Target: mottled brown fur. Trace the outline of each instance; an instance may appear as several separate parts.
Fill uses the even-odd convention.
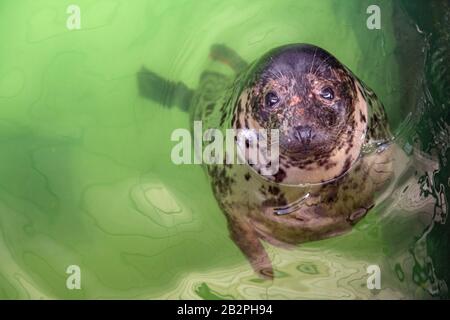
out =
[[[312,64],[303,77],[294,79],[291,74],[282,72],[273,79],[270,72],[262,72],[262,65],[271,58],[269,53],[259,62],[238,74],[236,78],[212,73],[201,78],[200,86],[194,99],[193,120],[203,120],[203,128],[252,128],[280,128],[288,139],[295,121],[310,121],[314,130],[319,130],[329,144],[319,143],[297,153],[292,153],[288,150],[281,150],[280,167],[276,175],[264,177],[259,174],[261,168],[256,165],[210,165],[207,169],[213,190],[219,204],[228,219],[231,237],[259,274],[270,279],[273,275],[273,267],[261,241],[265,241],[277,246],[294,245],[304,242],[322,239],[347,232],[352,226],[363,218],[374,204],[376,194],[392,176],[392,153],[393,145],[389,143],[390,135],[384,110],[372,91],[365,86],[346,68],[326,52],[320,51],[322,61],[315,66],[316,51]],[[276,109],[265,109],[263,98],[267,90],[275,90],[282,100]],[[325,86],[335,88],[333,101],[320,98],[320,92]],[[378,142],[385,144],[382,149],[364,155],[363,148]],[[336,112],[332,109],[337,102],[344,111],[336,120]],[[298,45],[299,50],[313,50],[315,47]],[[289,140],[286,145],[291,146]]]

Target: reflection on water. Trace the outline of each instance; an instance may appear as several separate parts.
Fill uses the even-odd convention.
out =
[[[120,1],[98,1],[80,9],[87,17],[86,28],[71,34],[64,29],[65,20],[54,19],[65,7],[52,1],[27,2],[5,1],[1,17],[14,31],[0,31],[8,48],[24,48],[22,53],[1,49],[0,84],[0,146],[3,156],[0,162],[0,298],[128,298],[261,299],[330,298],[334,299],[431,298],[447,297],[450,278],[450,233],[448,220],[450,136],[449,75],[449,10],[441,9],[449,2],[436,0],[428,9],[428,1],[380,1],[383,17],[382,31],[365,30],[366,9],[371,1],[350,1],[338,6],[335,1],[261,1],[252,3],[213,1],[204,2]],[[345,63],[376,92],[384,104],[404,157],[396,166],[396,180],[380,197],[379,203],[349,234],[288,249],[265,245],[276,270],[274,282],[259,279],[229,238],[225,220],[216,203],[201,169],[196,166],[175,166],[170,162],[171,132],[176,128],[189,127],[188,116],[179,110],[164,108],[139,97],[134,74],[144,64],[170,79],[181,80],[194,89],[212,43],[227,43],[250,62],[271,48],[291,42],[310,42],[327,49]],[[66,268],[73,263],[82,269],[82,290],[69,291],[65,286]],[[382,273],[381,290],[367,290],[367,266],[380,265]]]
[[[206,273],[194,273],[182,280],[180,284],[163,297],[173,299],[245,299],[251,297],[258,299],[290,299],[294,298],[301,299],[403,299],[412,297],[390,278],[383,279],[382,290],[367,290],[367,268],[368,264],[366,259],[357,259],[328,250],[320,248],[271,252],[278,270],[275,274],[275,279],[273,283],[267,283],[255,276],[253,272],[244,266],[238,266]],[[415,298],[426,298],[425,294],[419,292]]]

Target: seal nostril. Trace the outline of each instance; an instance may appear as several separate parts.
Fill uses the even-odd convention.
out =
[[[329,126],[333,126],[335,125],[337,121],[336,116],[335,114],[329,114],[325,117],[326,123]]]
[[[294,134],[297,140],[298,140],[305,144],[309,144],[311,142],[312,134],[312,130],[310,126],[299,126],[295,127],[295,132]]]

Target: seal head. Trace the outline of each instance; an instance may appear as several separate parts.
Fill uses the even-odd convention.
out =
[[[276,174],[267,178],[281,184],[296,185],[321,183],[335,179],[347,172],[358,158],[365,138],[367,125],[367,105],[356,83],[356,77],[330,53],[316,46],[303,44],[294,44],[280,47],[270,51],[254,64],[247,75],[247,84],[239,99],[245,102],[245,108],[237,118],[243,122],[237,127],[246,127],[250,129],[279,129],[280,168]]]

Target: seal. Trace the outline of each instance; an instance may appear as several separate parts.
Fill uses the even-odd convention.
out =
[[[266,176],[261,175],[261,164],[251,163],[246,155],[245,164],[211,164],[205,166],[215,196],[227,219],[231,237],[257,273],[266,278],[273,278],[274,273],[272,264],[263,243],[286,247],[339,235],[349,231],[374,206],[377,193],[391,180],[393,172],[392,157],[393,142],[384,108],[374,93],[346,67],[327,51],[311,44],[291,44],[272,49],[250,65],[232,50],[222,45],[212,45],[210,57],[214,63],[229,66],[230,73],[207,70],[201,74],[198,89],[194,91],[182,83],[169,81],[144,68],[137,74],[141,94],[168,106],[177,105],[190,113],[191,120],[202,120],[204,128],[238,129],[276,129],[279,133],[279,166],[276,173]],[[254,148],[254,144],[246,144],[247,149]]]

